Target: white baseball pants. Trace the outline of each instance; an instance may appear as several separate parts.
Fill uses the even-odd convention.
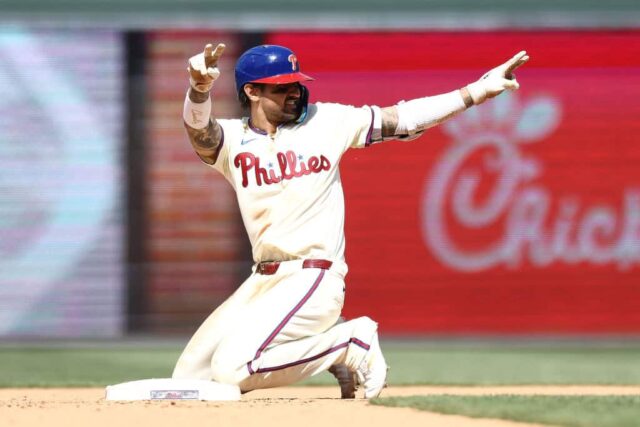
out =
[[[344,274],[347,268],[342,262],[334,263],[330,269],[308,268],[303,269],[301,261],[282,262],[275,275],[252,274],[232,295],[207,318],[194,335],[180,357],[173,372],[173,378],[208,379],[222,383],[238,385],[243,392],[258,389],[287,385],[319,373],[338,363],[344,363],[354,370],[360,365],[377,330],[377,324],[366,316],[336,325],[344,302]]]

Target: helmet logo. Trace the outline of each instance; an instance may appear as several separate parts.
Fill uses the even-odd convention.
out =
[[[292,54],[291,53],[288,57],[288,61],[291,62],[293,71],[296,71],[298,67],[298,61],[296,55]]]

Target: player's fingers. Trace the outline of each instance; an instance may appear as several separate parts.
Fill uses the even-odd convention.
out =
[[[208,43],[210,44],[206,44],[204,50],[204,57],[206,58],[210,57],[213,51],[213,47],[212,44]]]
[[[212,47],[208,54],[205,50],[205,64],[207,68],[211,68],[215,66],[220,57],[223,53],[226,47],[223,43],[219,43],[214,50],[211,45],[206,45]]]
[[[526,51],[523,50],[514,55],[514,56],[505,63],[509,66],[510,66],[516,63],[522,58],[527,55]]]
[[[529,56],[527,55],[526,55],[522,57],[515,63],[510,67],[511,72],[512,72],[519,67],[523,65],[529,60]]]
[[[505,79],[503,83],[504,88],[510,90],[515,90],[519,89],[520,86],[518,82],[517,82],[514,77],[513,79]]]
[[[199,69],[194,67],[190,64],[187,69],[190,75],[194,80],[198,81],[200,80],[202,76],[206,74],[206,70],[203,75],[203,71]]]
[[[525,63],[529,60],[529,56],[527,55],[526,51],[521,51],[512,58],[505,64],[506,66],[505,75],[510,76],[513,72],[516,69]]]
[[[214,80],[215,80],[220,76],[220,72],[218,68],[216,67],[211,67],[207,69],[207,75],[213,79]]]

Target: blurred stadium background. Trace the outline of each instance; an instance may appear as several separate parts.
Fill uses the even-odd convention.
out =
[[[214,112],[220,117],[238,116],[233,74],[235,59],[245,48],[262,43],[286,44],[298,54],[304,71],[317,79],[309,84],[313,101],[390,105],[404,99],[449,91],[467,84],[523,48],[533,59],[517,74],[523,89],[469,111],[411,143],[391,143],[347,154],[341,166],[347,206],[347,258],[350,268],[345,316],[368,315],[379,321],[382,335],[388,339],[550,339],[557,342],[572,339],[636,343],[640,330],[640,5],[637,1],[368,1],[314,2],[304,5],[290,1],[184,1],[38,2],[2,2],[0,10],[0,341],[6,344],[118,341],[148,338],[183,344],[203,319],[243,281],[253,263],[231,186],[196,159],[182,128],[181,110],[187,83],[185,62],[208,42],[226,42],[221,79],[214,88]]]

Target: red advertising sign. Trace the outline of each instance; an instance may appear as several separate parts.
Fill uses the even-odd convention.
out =
[[[383,333],[640,333],[640,32],[578,32],[406,33],[289,33],[273,34],[268,42],[285,45],[296,51],[303,71],[317,79],[309,85],[313,100],[386,106],[408,99],[447,92],[463,86],[524,48],[532,58],[517,74],[522,90],[501,96],[464,113],[412,142],[391,142],[348,153],[341,165],[346,200],[347,261],[350,267],[345,312],[349,318],[366,314],[377,320]]]

